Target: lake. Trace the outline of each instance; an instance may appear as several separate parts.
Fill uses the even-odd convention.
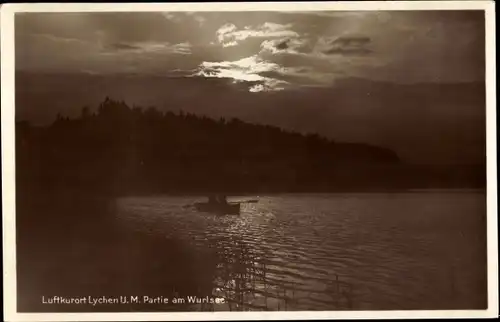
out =
[[[197,261],[197,270],[211,270],[208,258],[216,258],[214,271],[210,276],[214,295],[233,299],[231,304],[217,305],[215,310],[233,310],[241,306],[249,309],[294,310],[383,310],[486,309],[486,197],[483,191],[420,191],[409,193],[284,194],[261,196],[230,197],[229,201],[259,198],[259,203],[242,203],[241,216],[219,216],[194,211],[189,205],[206,198],[157,196],[121,198],[117,200],[113,221],[123,232],[170,238],[179,241]],[[178,265],[174,258],[169,265]]]

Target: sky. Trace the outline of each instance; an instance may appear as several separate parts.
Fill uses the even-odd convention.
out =
[[[323,11],[319,12],[146,12],[124,13],[17,13],[15,18],[16,70],[33,74],[69,74],[109,78],[105,86],[91,90],[89,85],[82,97],[104,96],[103,87],[116,94],[127,87],[125,95],[134,101],[147,96],[153,103],[160,104],[166,100],[165,87],[175,88],[173,96],[189,87],[191,92],[183,96],[186,101],[199,102],[199,98],[188,97],[196,91],[203,100],[210,100],[212,110],[258,122],[266,121],[284,127],[315,132],[342,140],[368,141],[411,153],[416,145],[426,140],[435,145],[432,151],[418,151],[419,155],[441,155],[442,162],[479,157],[483,150],[477,144],[482,139],[484,106],[480,90],[471,92],[465,97],[439,95],[441,84],[477,82],[484,82],[484,11]],[[73,92],[82,91],[81,84],[72,89],[68,85],[37,81],[16,91],[25,97],[24,101],[39,102],[38,107],[19,107],[25,115],[53,115],[55,110],[44,113],[43,100],[54,95],[74,97]],[[430,83],[432,87],[428,100],[419,105],[409,102],[404,104],[407,87]],[[405,89],[385,87],[371,97],[366,82],[390,82]],[[207,85],[222,81],[229,87],[219,92]],[[409,101],[427,93],[422,88],[407,95]],[[119,75],[135,75],[144,81],[126,82]],[[430,142],[443,132],[447,139],[439,144]],[[345,86],[348,79],[365,80]],[[423,123],[428,127],[426,133],[421,132]],[[63,105],[62,98],[52,106]],[[237,94],[228,93],[233,88],[238,90]],[[397,132],[402,141],[394,139]],[[203,107],[193,107],[195,113]],[[459,132],[466,129],[470,135]],[[410,146],[401,142],[414,142]]]
[[[85,71],[91,73],[111,73],[128,72],[162,74],[178,70],[196,70],[206,77],[230,77],[243,80],[258,80],[271,89],[297,85],[329,85],[340,77],[350,76],[401,82],[430,82],[469,81],[483,79],[484,24],[482,12],[447,11],[407,12],[375,11],[337,12],[326,11],[301,13],[291,12],[237,12],[203,13],[177,12],[25,14],[16,16],[16,67],[22,69],[60,71]]]

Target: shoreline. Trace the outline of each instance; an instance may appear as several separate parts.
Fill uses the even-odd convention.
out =
[[[487,193],[487,188],[436,188],[422,189],[416,188],[414,189],[389,189],[357,190],[317,191],[293,191],[271,192],[266,192],[262,191],[258,192],[224,192],[228,197],[253,196],[266,196],[289,195],[330,195],[353,194],[395,194],[418,193],[479,193],[483,194]],[[204,193],[200,192],[160,192],[158,193],[133,193],[113,196],[116,198],[147,197],[160,197],[164,196],[173,197],[205,197],[209,194],[215,193],[213,192],[208,192]]]

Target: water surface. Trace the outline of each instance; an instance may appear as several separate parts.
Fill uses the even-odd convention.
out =
[[[356,310],[443,309],[484,309],[486,305],[486,278],[485,193],[471,191],[432,191],[408,193],[334,194],[290,194],[263,196],[231,197],[230,201],[259,198],[259,202],[242,204],[241,216],[218,216],[194,211],[189,205],[205,198],[201,197],[175,197],[161,196],[120,198],[117,202],[116,220],[118,225],[126,231],[137,231],[155,236],[171,237],[181,241],[196,256],[219,254],[218,272],[213,277],[213,295],[232,296],[241,275],[233,274],[237,271],[253,272],[242,279],[248,279],[239,301],[254,309],[319,310],[351,309]],[[244,265],[227,264],[229,258],[246,258]],[[229,309],[219,305],[217,309]]]

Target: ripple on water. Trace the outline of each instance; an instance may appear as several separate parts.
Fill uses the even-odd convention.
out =
[[[469,309],[481,302],[486,290],[480,286],[482,267],[482,246],[475,219],[485,211],[484,196],[480,194],[426,193],[405,194],[337,194],[264,196],[256,203],[242,205],[242,215],[221,217],[196,212],[185,206],[201,199],[185,197],[120,198],[118,220],[129,229],[137,229],[180,239],[200,249],[213,245],[228,257],[243,252],[252,255],[254,267],[266,265],[266,280],[256,282],[253,304],[262,306],[264,295],[271,290],[277,294],[294,294],[296,303],[286,303],[288,309],[331,310],[349,307],[353,309],[443,309],[451,307]],[[451,296],[450,290],[467,287],[475,292],[457,291]],[[342,290],[332,285],[337,279],[343,283]],[[272,309],[284,306],[267,300]],[[457,280],[450,281],[450,269]],[[348,295],[345,286],[351,288]]]

